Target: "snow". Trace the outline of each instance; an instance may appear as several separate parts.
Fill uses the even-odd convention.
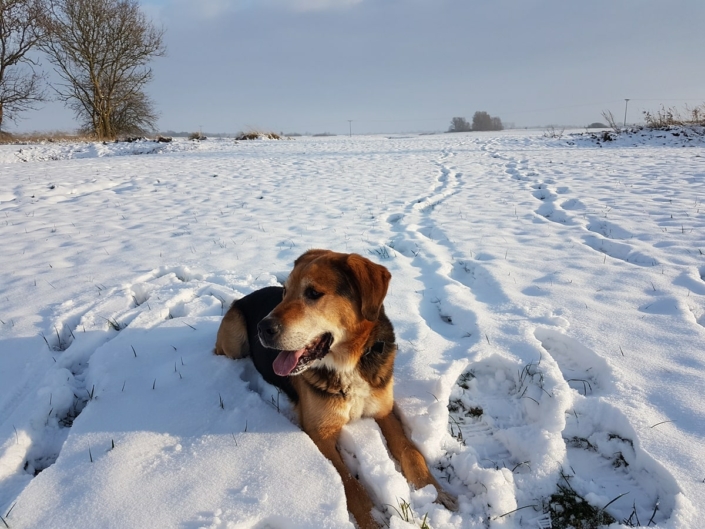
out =
[[[549,527],[545,505],[559,484],[568,483],[583,498],[621,522],[671,528],[701,527],[705,502],[705,402],[705,151],[702,137],[643,132],[600,143],[586,134],[550,139],[537,132],[384,137],[372,136],[241,142],[230,140],[0,146],[0,514],[12,529],[36,527],[352,527],[339,475],[299,428],[286,396],[264,383],[248,360],[234,361],[211,354],[221,314],[235,298],[284,280],[296,257],[311,247],[360,253],[388,267],[394,277],[384,306],[396,329],[399,350],[395,371],[395,398],[404,423],[441,483],[460,498],[460,512],[452,513],[435,503],[433,490],[412,490],[389,456],[376,423],[365,419],[346,426],[338,448],[373,496],[379,519],[394,528],[419,527],[425,517],[431,528]],[[403,502],[409,502],[413,518],[402,520]]]

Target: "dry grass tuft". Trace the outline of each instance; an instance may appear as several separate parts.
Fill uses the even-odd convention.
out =
[[[92,143],[98,141],[95,135],[57,131],[49,132],[18,133],[14,134],[0,131],[0,144],[11,145],[30,145],[58,143]],[[114,140],[115,143],[124,142],[130,143],[140,141],[152,141],[160,143],[167,143],[172,141],[171,137],[156,135],[153,140],[142,136],[125,136]]]
[[[91,142],[96,141],[95,136],[60,131],[53,131],[49,132],[20,133],[13,134],[5,132],[0,132],[0,144],[25,145],[31,144],[60,143]]]
[[[281,135],[274,132],[270,132],[255,130],[249,130],[251,131],[243,132],[239,133],[234,139],[238,141],[253,140],[263,139],[278,140],[287,139]]]
[[[705,126],[705,104],[695,107],[685,106],[684,114],[682,116],[680,111],[674,107],[667,108],[662,105],[660,109],[653,113],[649,111],[644,111],[644,119],[647,127],[653,129],[662,129],[675,126]]]

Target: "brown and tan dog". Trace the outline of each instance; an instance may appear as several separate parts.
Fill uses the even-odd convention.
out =
[[[424,458],[406,434],[393,408],[393,367],[396,350],[394,330],[382,307],[391,276],[387,269],[356,254],[345,254],[324,250],[309,250],[298,258],[284,287],[267,287],[235,301],[223,319],[218,331],[215,352],[235,359],[250,355],[265,380],[283,389],[295,404],[301,426],[321,451],[333,464],[341,476],[349,510],[362,529],[379,527],[371,513],[373,504],[367,492],[345,465],[336,447],[341,428],[347,423],[361,417],[374,418],[386,439],[391,454],[399,462],[405,478],[418,489],[432,483],[438,493],[436,501],[453,510],[457,509],[457,500],[442,489],[430,472]]]

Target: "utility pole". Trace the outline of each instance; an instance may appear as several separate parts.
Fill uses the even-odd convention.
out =
[[[351,133],[351,125],[353,120],[347,120],[349,123],[349,136],[350,138],[352,134]]]
[[[625,98],[625,109],[624,124],[624,128],[626,129],[627,111],[628,106],[629,98]]]

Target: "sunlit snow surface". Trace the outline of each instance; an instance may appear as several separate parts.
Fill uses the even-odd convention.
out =
[[[701,140],[660,132],[602,143],[582,137],[544,138],[540,132],[425,136],[304,138],[288,141],[207,140],[203,142],[0,146],[0,514],[11,528],[140,527],[277,528],[352,527],[339,475],[297,426],[287,399],[262,381],[248,360],[233,361],[211,354],[220,317],[233,299],[286,278],[295,258],[310,247],[358,253],[388,267],[394,277],[385,304],[398,336],[394,392],[405,424],[441,482],[461,499],[458,514],[435,504],[432,490],[412,491],[389,457],[378,427],[367,419],[345,427],[339,449],[373,496],[381,518],[394,528],[419,526],[425,514],[431,528],[546,527],[545,503],[564,479],[594,507],[606,507],[615,520],[677,528],[702,527],[705,510],[705,151]],[[398,513],[402,501],[410,501],[415,522],[403,522]]]

